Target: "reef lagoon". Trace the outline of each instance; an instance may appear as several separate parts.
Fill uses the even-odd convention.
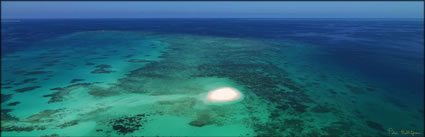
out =
[[[328,136],[410,136],[399,131],[409,131],[417,136],[424,136],[424,19],[29,19],[25,20],[1,20],[1,136],[214,136],[301,136],[305,137]]]

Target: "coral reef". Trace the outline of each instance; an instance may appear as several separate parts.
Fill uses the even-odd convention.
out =
[[[94,57],[89,59],[92,60],[96,60],[103,59],[107,59],[109,57],[104,57],[100,56],[102,57]]]
[[[271,136],[358,136],[369,135],[372,131],[384,132],[383,126],[373,121],[362,121],[367,118],[367,113],[360,113],[365,111],[358,106],[352,110],[348,109],[366,102],[355,95],[366,94],[370,92],[379,93],[381,89],[356,83],[349,83],[349,78],[336,78],[332,75],[324,74],[311,75],[310,64],[303,62],[288,62],[287,55],[294,51],[290,46],[298,43],[275,44],[267,42],[236,38],[206,37],[200,36],[174,36],[166,37],[160,41],[169,44],[159,60],[133,59],[134,54],[141,56],[145,54],[133,53],[116,54],[123,63],[144,63],[145,65],[128,73],[116,83],[109,84],[107,88],[90,83],[82,83],[83,79],[76,78],[69,81],[72,85],[50,89],[52,93],[42,96],[49,98],[49,106],[71,105],[72,102],[56,103],[69,99],[73,90],[86,92],[99,102],[87,105],[76,110],[48,109],[25,118],[18,118],[11,115],[12,109],[2,109],[2,121],[20,124],[10,124],[1,128],[7,131],[25,131],[42,130],[47,127],[54,129],[82,126],[78,124],[87,120],[96,120],[97,126],[90,134],[110,135],[113,131],[121,135],[132,135],[139,130],[143,130],[151,114],[161,117],[174,116],[190,119],[186,124],[191,128],[206,129],[236,124],[242,124],[255,132],[246,136]],[[244,93],[244,98],[240,102],[220,105],[206,103],[198,97],[215,85],[216,80],[239,89]],[[98,74],[115,72],[111,65],[98,63],[82,62],[83,68],[95,68],[91,73]],[[107,54],[99,52],[97,57],[88,59],[105,59],[110,55],[110,59],[117,58],[109,53],[115,53],[119,50],[108,50]],[[14,106],[20,102],[8,102],[13,94],[1,94],[2,102],[7,102],[7,106]],[[51,72],[49,71],[15,71],[20,74],[36,75]],[[401,108],[408,107],[395,99],[387,98],[387,101]],[[75,114],[78,118],[65,121],[61,119],[68,112]],[[14,84],[19,85],[36,81],[36,78],[28,78]],[[40,87],[34,86],[14,90],[18,92],[26,92]],[[59,62],[53,60],[44,62],[43,66],[51,66]],[[153,104],[145,103],[144,96],[155,99]],[[140,98],[132,98],[128,100],[117,95],[133,95]],[[419,114],[415,111],[417,119],[424,115],[423,109],[419,109]],[[5,81],[4,86],[11,85],[14,81]],[[126,111],[126,107],[138,109]],[[50,132],[48,136],[60,136]],[[178,95],[178,99],[167,99],[173,97]],[[335,79],[342,83],[333,83]],[[136,115],[124,115],[129,112]],[[120,117],[116,118],[117,110]],[[127,101],[132,104],[127,106]],[[50,55],[42,58],[50,58]],[[418,125],[409,124],[413,127]],[[85,90],[75,90],[81,88]],[[327,84],[336,84],[331,86]]]
[[[358,87],[357,87],[350,85],[345,85],[346,89],[347,87],[351,93],[358,94],[364,94],[365,93],[364,90]]]
[[[64,128],[76,125],[78,124],[78,120],[71,120],[73,121],[69,121],[62,124],[56,127],[63,128]]]
[[[49,101],[48,102],[49,104],[52,103],[60,102],[64,100],[66,96],[68,96],[71,91],[77,88],[84,87],[86,87],[92,84],[90,83],[78,83],[76,84],[70,85],[66,87],[61,88],[61,87],[50,89],[51,90],[55,90],[57,91],[50,94],[44,95],[42,96],[45,97],[50,97]]]
[[[1,94],[1,103],[2,103],[6,102],[12,98],[13,94]]]
[[[29,79],[24,79],[24,80],[18,83],[13,84],[15,85],[20,85],[29,83],[37,80],[37,78],[27,78]]]
[[[53,60],[51,61],[47,61],[44,63],[40,65],[44,66],[52,66],[61,61],[57,60]]]
[[[189,125],[197,127],[202,127],[208,125],[214,124],[215,122],[214,117],[210,116],[210,114],[206,113],[198,113],[197,117],[198,118],[194,120],[189,123]]]
[[[2,86],[6,86],[11,84],[15,81],[11,80],[6,80],[3,82],[2,80],[1,84]]]
[[[73,79],[69,82],[71,83],[80,82],[80,81],[84,81],[84,79]]]
[[[371,121],[366,121],[367,126],[371,128],[375,129],[379,131],[385,132],[386,130],[382,127],[383,126],[375,122]]]
[[[31,87],[26,87],[18,89],[13,90],[17,92],[20,93],[31,91],[35,89],[40,88],[40,86],[29,86]]]
[[[12,102],[6,105],[10,106],[15,106],[21,102],[18,101],[14,101],[16,102]]]
[[[153,62],[151,60],[143,59],[131,59],[129,60],[128,61],[128,62],[137,63],[145,62],[146,63]]]
[[[88,93],[93,96],[100,97],[106,97],[119,95],[120,93],[119,89],[116,87],[109,88],[105,88],[93,86],[91,88],[90,86]]]
[[[325,137],[326,136],[332,137],[335,136],[355,136],[349,131],[351,131],[350,129],[353,125],[353,123],[352,122],[336,121],[338,122],[333,122],[328,126],[326,126],[320,129],[326,133]]]
[[[55,133],[56,134],[46,135],[40,136],[43,137],[59,137],[59,135]]]
[[[392,97],[388,96],[385,97],[386,101],[387,101],[397,107],[402,108],[400,109],[404,109],[408,108],[407,105],[406,105],[402,103],[398,100]]]
[[[86,65],[91,66],[92,65],[96,65],[94,63],[88,62],[87,61]]]
[[[103,64],[99,64],[101,65],[97,65],[95,70],[91,71],[91,73],[95,74],[108,73],[116,72],[109,69],[112,67],[109,65]]]
[[[18,121],[20,120],[16,117],[9,114],[10,111],[11,113],[12,109],[1,109],[1,118],[2,122],[5,121]]]
[[[130,58],[134,56],[135,55],[130,54],[122,57],[126,58]]]
[[[326,105],[317,105],[311,109],[312,112],[319,113],[327,113],[332,111],[333,110]]]
[[[34,129],[33,127],[29,126],[22,127],[16,126],[7,126],[3,127],[2,125],[1,131],[14,131],[18,132],[27,131],[27,132],[29,131],[33,131]]]
[[[10,86],[7,86],[3,87],[0,88],[4,89],[9,89],[13,87]]]
[[[53,115],[54,115],[64,110],[63,108],[59,108],[61,109],[50,110],[52,109],[47,109],[40,112],[36,114],[29,116],[24,120],[26,121],[36,123],[45,122],[49,122],[53,121]]]
[[[23,75],[27,76],[32,75],[36,75],[43,74],[51,72],[52,71],[30,71],[32,72],[27,72]]]
[[[160,57],[161,61],[148,63],[144,67],[131,71],[126,78],[120,79],[117,86],[125,91],[135,93],[147,93],[144,91],[140,92],[140,89],[146,89],[144,84],[147,80],[151,82],[156,80],[160,81],[178,79],[179,81],[198,78],[210,78],[210,77],[230,79],[241,85],[244,85],[248,91],[261,98],[273,104],[268,110],[272,113],[268,122],[260,124],[251,123],[259,136],[271,135],[283,132],[285,120],[280,118],[281,113],[289,113],[294,115],[298,115],[306,112],[309,107],[308,103],[315,103],[306,93],[307,91],[305,86],[295,81],[289,76],[292,74],[273,64],[267,61],[270,56],[280,57],[281,53],[277,50],[272,50],[266,49],[277,45],[261,43],[262,47],[256,45],[260,43],[249,41],[240,41],[229,38],[217,38],[211,41],[194,40],[198,37],[193,37],[183,40],[179,37],[174,38],[165,40],[165,42],[170,43],[169,52],[164,52]],[[216,124],[218,120],[215,115],[203,114],[198,114],[196,119],[188,123],[190,126],[202,127],[207,125]],[[153,95],[172,94],[176,92],[164,92],[157,90],[147,92]],[[302,127],[298,126],[294,126],[295,130],[291,131],[294,135],[297,131],[301,131]],[[179,112],[186,109],[172,112],[176,114],[185,114]],[[244,49],[239,47],[233,45],[244,45]],[[274,125],[275,127],[269,130],[269,125]],[[168,102],[158,102],[164,104]],[[273,129],[283,129],[281,131]],[[188,41],[197,41],[195,42],[186,42]],[[186,107],[190,109],[190,105]]]
[[[116,131],[120,134],[126,134],[131,133],[139,129],[139,128],[143,128],[143,126],[144,122],[148,122],[147,121],[145,117],[147,115],[143,114],[136,114],[138,115],[130,116],[126,116],[111,120],[109,123],[112,127],[112,129]]]

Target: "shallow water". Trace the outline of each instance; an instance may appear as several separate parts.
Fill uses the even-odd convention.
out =
[[[390,20],[375,20],[277,19],[151,19],[135,20],[112,19],[108,20],[20,20],[20,22],[2,22],[1,95],[2,103],[2,113],[1,134],[8,136],[148,136],[271,136],[380,136],[391,135],[389,131],[411,130],[423,134],[424,124],[424,84],[424,34],[423,21],[394,19]],[[224,87],[231,87],[241,92],[243,97],[237,101],[222,103],[208,101],[206,97],[209,91]]]

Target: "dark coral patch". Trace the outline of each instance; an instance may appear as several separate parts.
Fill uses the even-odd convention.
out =
[[[80,81],[84,81],[84,79],[73,79],[69,82],[71,83],[80,82]]]
[[[297,119],[285,119],[284,121],[284,125],[286,128],[290,128],[297,129],[301,131],[303,130],[303,123],[305,123],[301,120]]]
[[[57,127],[61,128],[64,128],[76,125],[78,124],[78,120],[71,120],[73,121],[69,121],[62,124]]]
[[[4,127],[2,126],[1,130],[4,131],[10,131],[8,132],[12,131],[16,131],[18,132],[27,131],[25,132],[33,131],[34,129],[34,128],[29,126],[25,127],[13,126],[4,126]]]
[[[327,137],[344,136],[351,136],[349,131],[352,126],[353,123],[351,122],[338,121],[336,122],[332,122],[330,126],[328,126],[321,128],[327,135],[326,135]]]
[[[108,73],[112,73],[116,71],[114,71],[103,69],[97,69],[92,71],[91,72],[91,73],[95,74]]]
[[[41,87],[39,86],[29,86],[31,87],[27,87],[14,90],[15,91],[21,93],[30,91]]]
[[[110,88],[108,89],[103,88],[99,87],[91,87],[88,93],[93,96],[101,97],[105,97],[119,95],[119,92],[115,90]]]
[[[386,99],[388,102],[402,109],[406,109],[407,107],[408,106],[402,103],[398,100],[392,97],[387,96]]]
[[[334,95],[338,93],[336,92],[332,89],[327,90],[332,94],[334,94]]]
[[[59,62],[59,60],[51,60],[53,61],[48,61],[42,64],[42,66],[52,66]]]
[[[36,67],[38,68],[34,68],[34,70],[42,70],[46,68],[43,67]]]
[[[7,102],[7,101],[11,99],[13,94],[1,94],[1,103]]]
[[[366,121],[367,126],[376,130],[380,131],[385,132],[385,129],[382,127],[383,126],[375,122],[371,121]]]
[[[111,68],[111,65],[103,64],[101,64],[94,67],[98,68]]]
[[[16,70],[18,71],[14,71],[11,73],[16,74],[23,74],[27,72],[23,70]]]
[[[70,56],[67,55],[58,55],[60,56],[55,56],[55,58],[66,58]]]
[[[7,104],[9,106],[17,106],[15,105],[19,104],[21,103],[19,101],[17,101]]]
[[[96,65],[93,63],[89,62],[87,63],[86,64],[86,65],[91,66],[92,65]]]
[[[197,127],[202,127],[208,125],[214,124],[215,123],[213,119],[209,114],[205,113],[201,113],[197,115],[197,119],[194,120],[189,123],[189,125]]]
[[[52,109],[47,109],[40,112],[36,114],[30,116],[26,118],[27,121],[36,122],[41,122],[52,121],[52,119],[53,115],[54,115],[64,110],[63,108],[59,108],[61,109],[50,110]]]
[[[79,83],[71,85],[70,85],[66,87],[60,88],[62,87],[53,88],[49,90],[55,90],[57,91],[50,94],[44,95],[42,96],[44,97],[50,97],[50,100],[48,101],[49,105],[51,103],[60,102],[64,100],[67,95],[75,88],[81,87],[85,87],[91,85],[90,83]]]
[[[94,70],[90,73],[97,74],[105,73],[109,73],[116,72],[108,69],[112,67],[110,65],[102,64],[101,64],[96,66],[97,69]]]
[[[144,63],[142,62],[146,63],[153,62],[151,60],[141,59],[132,59],[128,60],[128,62],[135,63]]]
[[[11,113],[12,109],[1,109],[1,121],[18,121],[20,120],[16,117],[9,114],[10,111]],[[3,130],[3,127],[2,128]]]
[[[23,75],[27,76],[32,75],[36,75],[43,74],[51,72],[52,71],[30,71],[32,72],[27,72]]]
[[[109,124],[112,126],[113,130],[117,131],[120,134],[126,134],[131,133],[137,130],[143,126],[144,122],[148,122],[147,121],[145,118],[146,115],[144,114],[137,114],[139,115],[131,116],[126,116],[116,119],[110,121]]]
[[[35,130],[44,130],[47,128],[44,126],[22,126],[8,125],[4,126],[2,125],[1,129],[2,131],[15,132],[29,132]]]
[[[1,88],[5,89],[9,89],[13,87],[10,86],[6,86]]]
[[[4,80],[6,81],[2,81],[1,84],[3,86],[11,85],[14,81],[12,80]]]
[[[358,94],[363,94],[364,92],[364,90],[358,87],[357,87],[350,85],[345,85],[346,89],[347,87],[351,93]]]
[[[15,85],[20,85],[25,84],[36,81],[38,79],[36,78],[27,78],[29,79],[24,79],[24,80],[18,83],[13,84]]]
[[[131,54],[128,55],[123,57],[125,58],[129,58],[135,56]]]
[[[325,105],[317,105],[311,109],[312,112],[319,113],[327,113],[332,111],[333,110]]]
[[[296,101],[292,99],[289,100],[291,101],[287,103],[292,107],[290,108],[293,108],[296,112],[303,113],[307,111],[305,110],[309,107],[308,106],[301,103],[299,103]]]
[[[91,58],[92,60],[101,59],[107,59],[109,57],[99,56],[101,57],[97,57]]]
[[[287,105],[284,104],[276,106],[276,108],[281,110],[284,111],[288,109],[290,107]]]
[[[40,137],[59,137],[59,135],[57,134],[52,134],[50,135],[45,135]]]

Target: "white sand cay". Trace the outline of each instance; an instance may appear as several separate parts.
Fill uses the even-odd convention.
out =
[[[224,102],[233,101],[237,100],[241,98],[241,93],[237,90],[233,88],[227,87],[223,87],[221,88],[220,88],[213,90],[208,93],[207,98],[209,101],[216,102]]]

